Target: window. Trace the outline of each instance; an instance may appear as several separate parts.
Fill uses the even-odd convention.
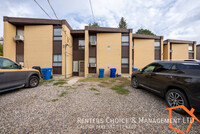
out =
[[[122,38],[122,46],[129,46],[129,36],[125,35],[127,36],[123,35]]]
[[[122,62],[121,60],[122,64],[128,64],[128,58],[122,58]]]
[[[161,51],[160,40],[155,40],[154,45],[155,51],[154,49],[154,54],[155,60],[154,58],[155,61],[160,60],[161,60]]]
[[[185,63],[181,64],[177,64],[175,68],[174,66],[175,69],[182,70],[200,70],[200,65],[199,64],[189,63]]]
[[[53,66],[62,66],[62,63],[53,63]]]
[[[54,37],[54,40],[62,40],[62,37]]]
[[[84,50],[85,46],[85,40],[80,40],[78,41],[79,49],[80,50]]]
[[[17,29],[17,35],[24,36],[24,30],[22,29]]]
[[[95,35],[93,35],[88,38],[90,38],[90,42],[94,42],[95,40],[95,43],[97,39]]]
[[[18,69],[18,65],[12,61],[7,59],[1,58],[0,59],[0,69]]]
[[[189,51],[193,51],[193,45],[189,45]]]
[[[96,58],[89,58],[89,63],[96,63]]]
[[[78,69],[79,71],[79,66],[78,61],[73,61],[73,72],[79,72]]]
[[[156,64],[152,64],[150,65],[149,65],[143,69],[143,72],[153,72],[156,66]]]
[[[56,62],[62,62],[62,55],[54,55],[53,59],[55,63]]]
[[[160,42],[159,41],[155,41],[154,44],[155,47],[160,47]]]
[[[62,36],[62,29],[60,28],[58,29],[54,29],[54,36]]]
[[[122,42],[129,42],[129,36],[122,36]]]
[[[157,65],[154,70],[154,72],[165,72],[170,70],[173,64],[171,63],[160,63],[162,64],[157,64]]]

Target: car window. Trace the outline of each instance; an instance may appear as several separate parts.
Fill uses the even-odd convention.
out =
[[[155,67],[154,72],[165,72],[169,71],[170,68],[171,70],[172,64],[173,63],[159,63],[158,65],[157,63],[156,69]]]
[[[156,64],[152,64],[150,65],[149,65],[143,69],[143,72],[153,72],[156,66]]]
[[[18,69],[18,65],[10,60],[2,58],[0,58],[0,69]]]
[[[180,64],[177,64],[172,66],[172,70],[200,70],[200,65],[199,64],[191,63],[184,63]]]

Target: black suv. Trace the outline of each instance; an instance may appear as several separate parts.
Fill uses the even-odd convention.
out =
[[[150,64],[143,68],[143,69],[133,72],[131,82],[132,80],[132,87],[134,88],[143,87],[163,97],[165,97],[167,103],[169,107],[175,107],[173,106],[183,105],[188,108],[194,108],[196,112],[197,111],[200,111],[200,63],[197,61],[159,61]],[[175,109],[174,111],[181,113],[184,113],[183,109]]]

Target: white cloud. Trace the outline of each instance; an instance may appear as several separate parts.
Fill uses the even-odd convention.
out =
[[[95,18],[98,23],[102,26],[117,27],[120,19],[122,16],[126,19],[129,28],[133,28],[134,33],[138,28],[145,28],[149,29],[158,35],[164,35],[165,39],[167,38],[191,40],[196,40],[200,43],[200,7],[199,9],[200,1],[198,0],[170,0],[166,1],[162,0],[102,0],[91,0],[92,2]],[[93,22],[92,14],[90,9],[89,0],[74,0],[70,1],[64,0],[50,0],[57,14],[60,19],[66,19],[69,23],[74,29],[83,29],[85,25]],[[3,26],[3,16],[18,16],[29,17],[48,18],[44,12],[38,7],[34,1],[22,0],[18,1],[14,0],[0,0],[1,3],[0,8],[0,36],[2,36],[3,31],[1,30]],[[52,17],[55,18],[46,0],[37,0]]]

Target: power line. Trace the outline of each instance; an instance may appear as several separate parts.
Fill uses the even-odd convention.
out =
[[[91,0],[89,0],[90,5],[93,17],[94,23],[95,21],[95,19],[93,10]]]
[[[47,0],[49,5],[51,8],[56,18],[58,19],[58,18],[55,11],[50,3],[50,2],[51,1]]]
[[[49,15],[42,7],[43,6],[39,6],[41,5],[35,0],[34,0],[39,7],[43,10],[50,19],[52,19]]]

